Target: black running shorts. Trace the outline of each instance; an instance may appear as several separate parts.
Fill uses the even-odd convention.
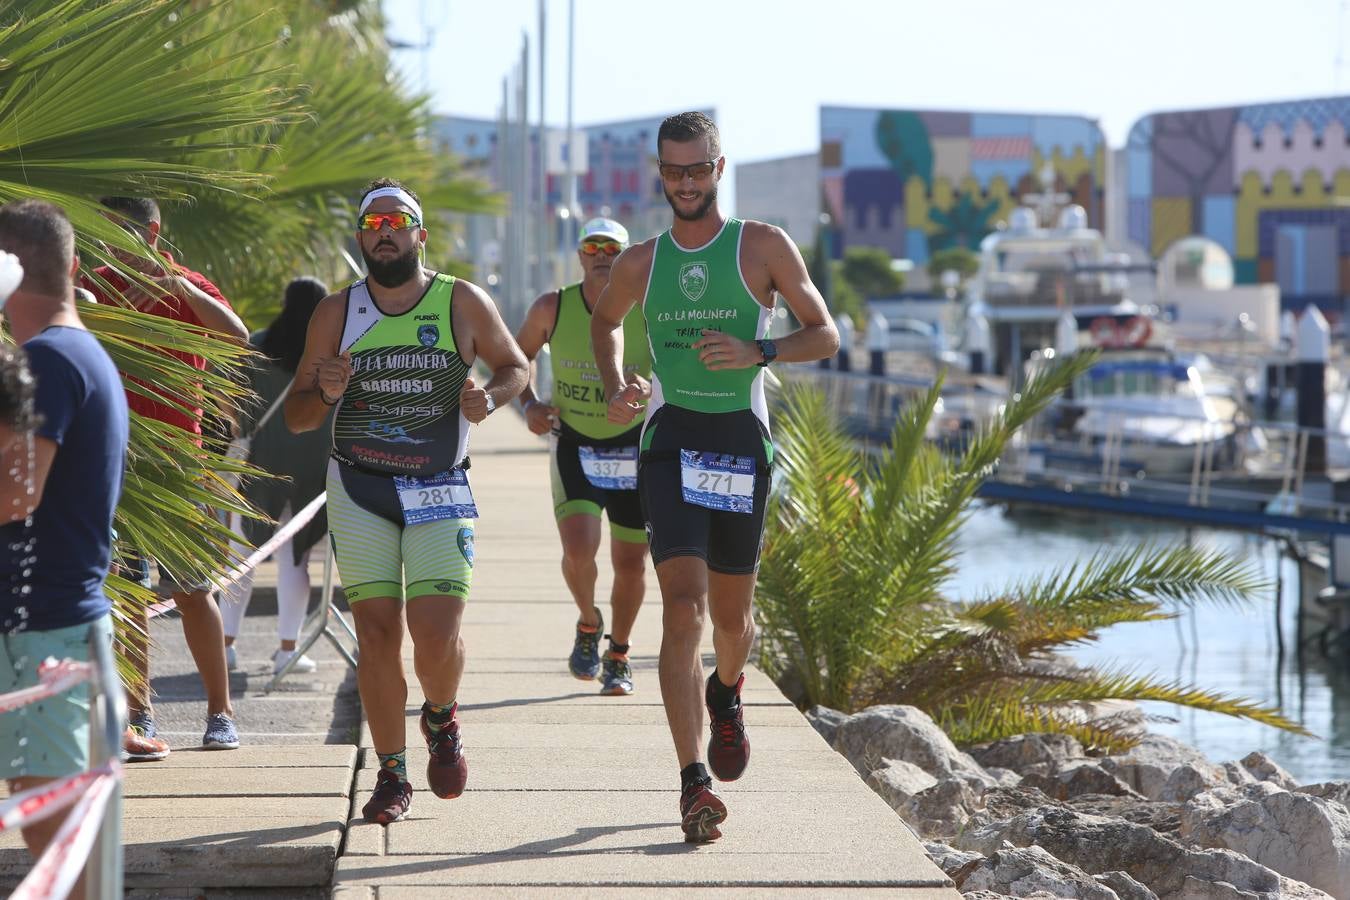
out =
[[[561,520],[573,515],[581,514],[600,517],[602,509],[608,517],[612,538],[629,543],[646,543],[642,509],[637,490],[608,489],[591,484],[583,471],[580,456],[580,447],[589,446],[604,449],[638,446],[639,429],[635,428],[617,438],[601,441],[591,440],[563,426],[553,437],[551,443],[551,480],[556,520]]]
[[[653,413],[644,433],[644,451],[640,458],[638,485],[654,565],[677,556],[700,556],[712,571],[727,574],[752,574],[757,570],[763,534],[771,471],[772,449],[766,429],[750,409],[726,413],[701,413],[665,404]],[[755,472],[752,512],[746,513],[711,509],[685,501],[682,490],[680,450],[726,454],[753,459]]]

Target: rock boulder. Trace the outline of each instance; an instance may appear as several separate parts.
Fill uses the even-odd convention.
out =
[[[1196,796],[1181,812],[1181,839],[1205,847],[1224,848],[1240,853],[1257,863],[1338,897],[1350,897],[1350,811],[1340,804],[1308,793],[1282,790],[1269,780],[1246,786],[1216,789]]]
[[[953,841],[955,847],[991,856],[1009,842],[1017,847],[1040,846],[1056,858],[1093,874],[1122,870],[1163,898],[1225,896],[1224,891],[1237,891],[1226,896],[1272,900],[1285,896],[1307,898],[1328,896],[1319,891],[1294,881],[1235,852],[1222,849],[1190,849],[1145,827],[1114,818],[1088,816],[1065,808],[1045,807],[1017,815],[1013,820],[969,828]]]
[[[1118,900],[1118,893],[1099,883],[1083,870],[1059,860],[1042,848],[1033,846],[1000,850],[964,868],[953,878],[959,890],[991,890],[1017,897],[1024,897],[1041,892],[1057,897],[1085,900]]]
[[[864,778],[883,765],[883,760],[900,760],[911,763],[938,779],[959,778],[982,788],[995,786],[996,782],[967,754],[959,750],[941,728],[926,714],[914,707],[897,705],[872,706],[838,723],[834,745]]]
[[[1161,735],[1149,734],[1142,738],[1139,744],[1127,752],[1104,757],[1101,762],[1103,768],[1149,799],[1162,800],[1164,789],[1173,772],[1182,766],[1189,764],[1202,774],[1206,780],[1215,784],[1227,783],[1227,776],[1222,768],[1213,764],[1199,751],[1175,739]]]
[[[1023,775],[1034,767],[1048,766],[1051,771],[1057,770],[1070,760],[1082,759],[1085,755],[1082,746],[1076,739],[1068,735],[1049,733],[1031,733],[971,747],[969,753],[981,766],[1008,769]]]

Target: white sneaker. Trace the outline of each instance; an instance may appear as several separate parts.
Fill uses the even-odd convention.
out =
[[[309,657],[300,653],[291,669],[292,672],[305,673],[311,673],[317,670],[317,663]],[[298,654],[298,650],[285,650],[279,648],[274,654],[273,660],[274,664],[274,674],[280,672],[290,659]]]
[[[237,654],[234,645],[226,645],[225,650],[227,666],[227,671],[232,671],[237,670]]]

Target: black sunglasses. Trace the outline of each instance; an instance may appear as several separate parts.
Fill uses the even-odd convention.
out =
[[[712,174],[722,157],[720,156],[714,159],[687,165],[670,164],[659,162],[658,167],[660,174],[665,181],[675,182],[683,181],[686,176],[698,180],[706,178]]]

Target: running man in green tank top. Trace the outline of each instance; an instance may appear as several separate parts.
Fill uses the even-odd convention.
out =
[[[405,595],[407,628],[413,640],[416,673],[425,698],[419,726],[429,751],[427,782],[437,797],[460,796],[468,779],[455,703],[465,660],[460,628],[472,574],[474,505],[465,466],[470,427],[516,396],[527,381],[528,365],[489,297],[478,286],[423,268],[420,257],[428,235],[417,195],[391,178],[374,181],[361,196],[356,235],[369,276],[322,300],[311,317],[306,344],[284,407],[287,425],[296,433],[321,427],[334,406],[332,451],[327,475],[328,519],[334,556],[352,612],[359,645],[358,687],[379,761],[376,786],[362,813],[367,821],[387,825],[409,811],[412,790],[407,778],[405,741],[407,690],[401,655]],[[469,372],[478,359],[493,373],[485,385],[477,386]]]
[[[653,359],[653,378],[640,446],[638,484],[664,607],[659,672],[663,698],[681,772],[681,818],[687,841],[714,841],[727,814],[702,761],[703,700],[709,712],[708,768],[721,781],[738,779],[750,760],[740,695],[754,632],[752,605],[773,455],[763,386],[764,368],[774,362],[808,362],[832,356],[838,348],[838,334],[795,246],[782,229],[759,222],[728,219],[716,208],[717,189],[725,167],[716,126],[706,115],[692,111],[666,118],[658,133],[659,170],[675,219],[668,232],[628,249],[618,259],[591,316],[593,345],[609,401],[609,420],[621,425],[634,421],[644,405],[639,387],[625,383],[619,366],[628,342],[621,323],[635,306],[643,308]],[[780,294],[802,327],[775,342],[767,338],[775,294]],[[703,685],[699,648],[705,611],[712,625],[717,667]]]
[[[515,338],[531,362],[547,344],[553,376],[551,404],[542,402],[529,385],[519,397],[529,427],[536,435],[550,434],[551,478],[556,519],[563,550],[562,573],[580,613],[568,666],[574,676],[586,681],[601,680],[600,694],[623,697],[634,692],[628,657],[630,635],[644,596],[647,543],[636,477],[640,425],[610,423],[607,413],[608,404],[591,347],[591,307],[607,283],[614,259],[628,244],[628,232],[621,224],[605,217],[589,220],[579,232],[578,255],[584,276],[582,281],[539,296],[528,312]],[[648,396],[651,359],[642,312],[635,307],[624,320],[624,374]],[[611,595],[611,632],[604,635],[604,619],[595,603],[596,558],[601,542],[601,510],[609,516],[611,565],[614,573]],[[602,633],[610,642],[602,658],[598,647]]]

